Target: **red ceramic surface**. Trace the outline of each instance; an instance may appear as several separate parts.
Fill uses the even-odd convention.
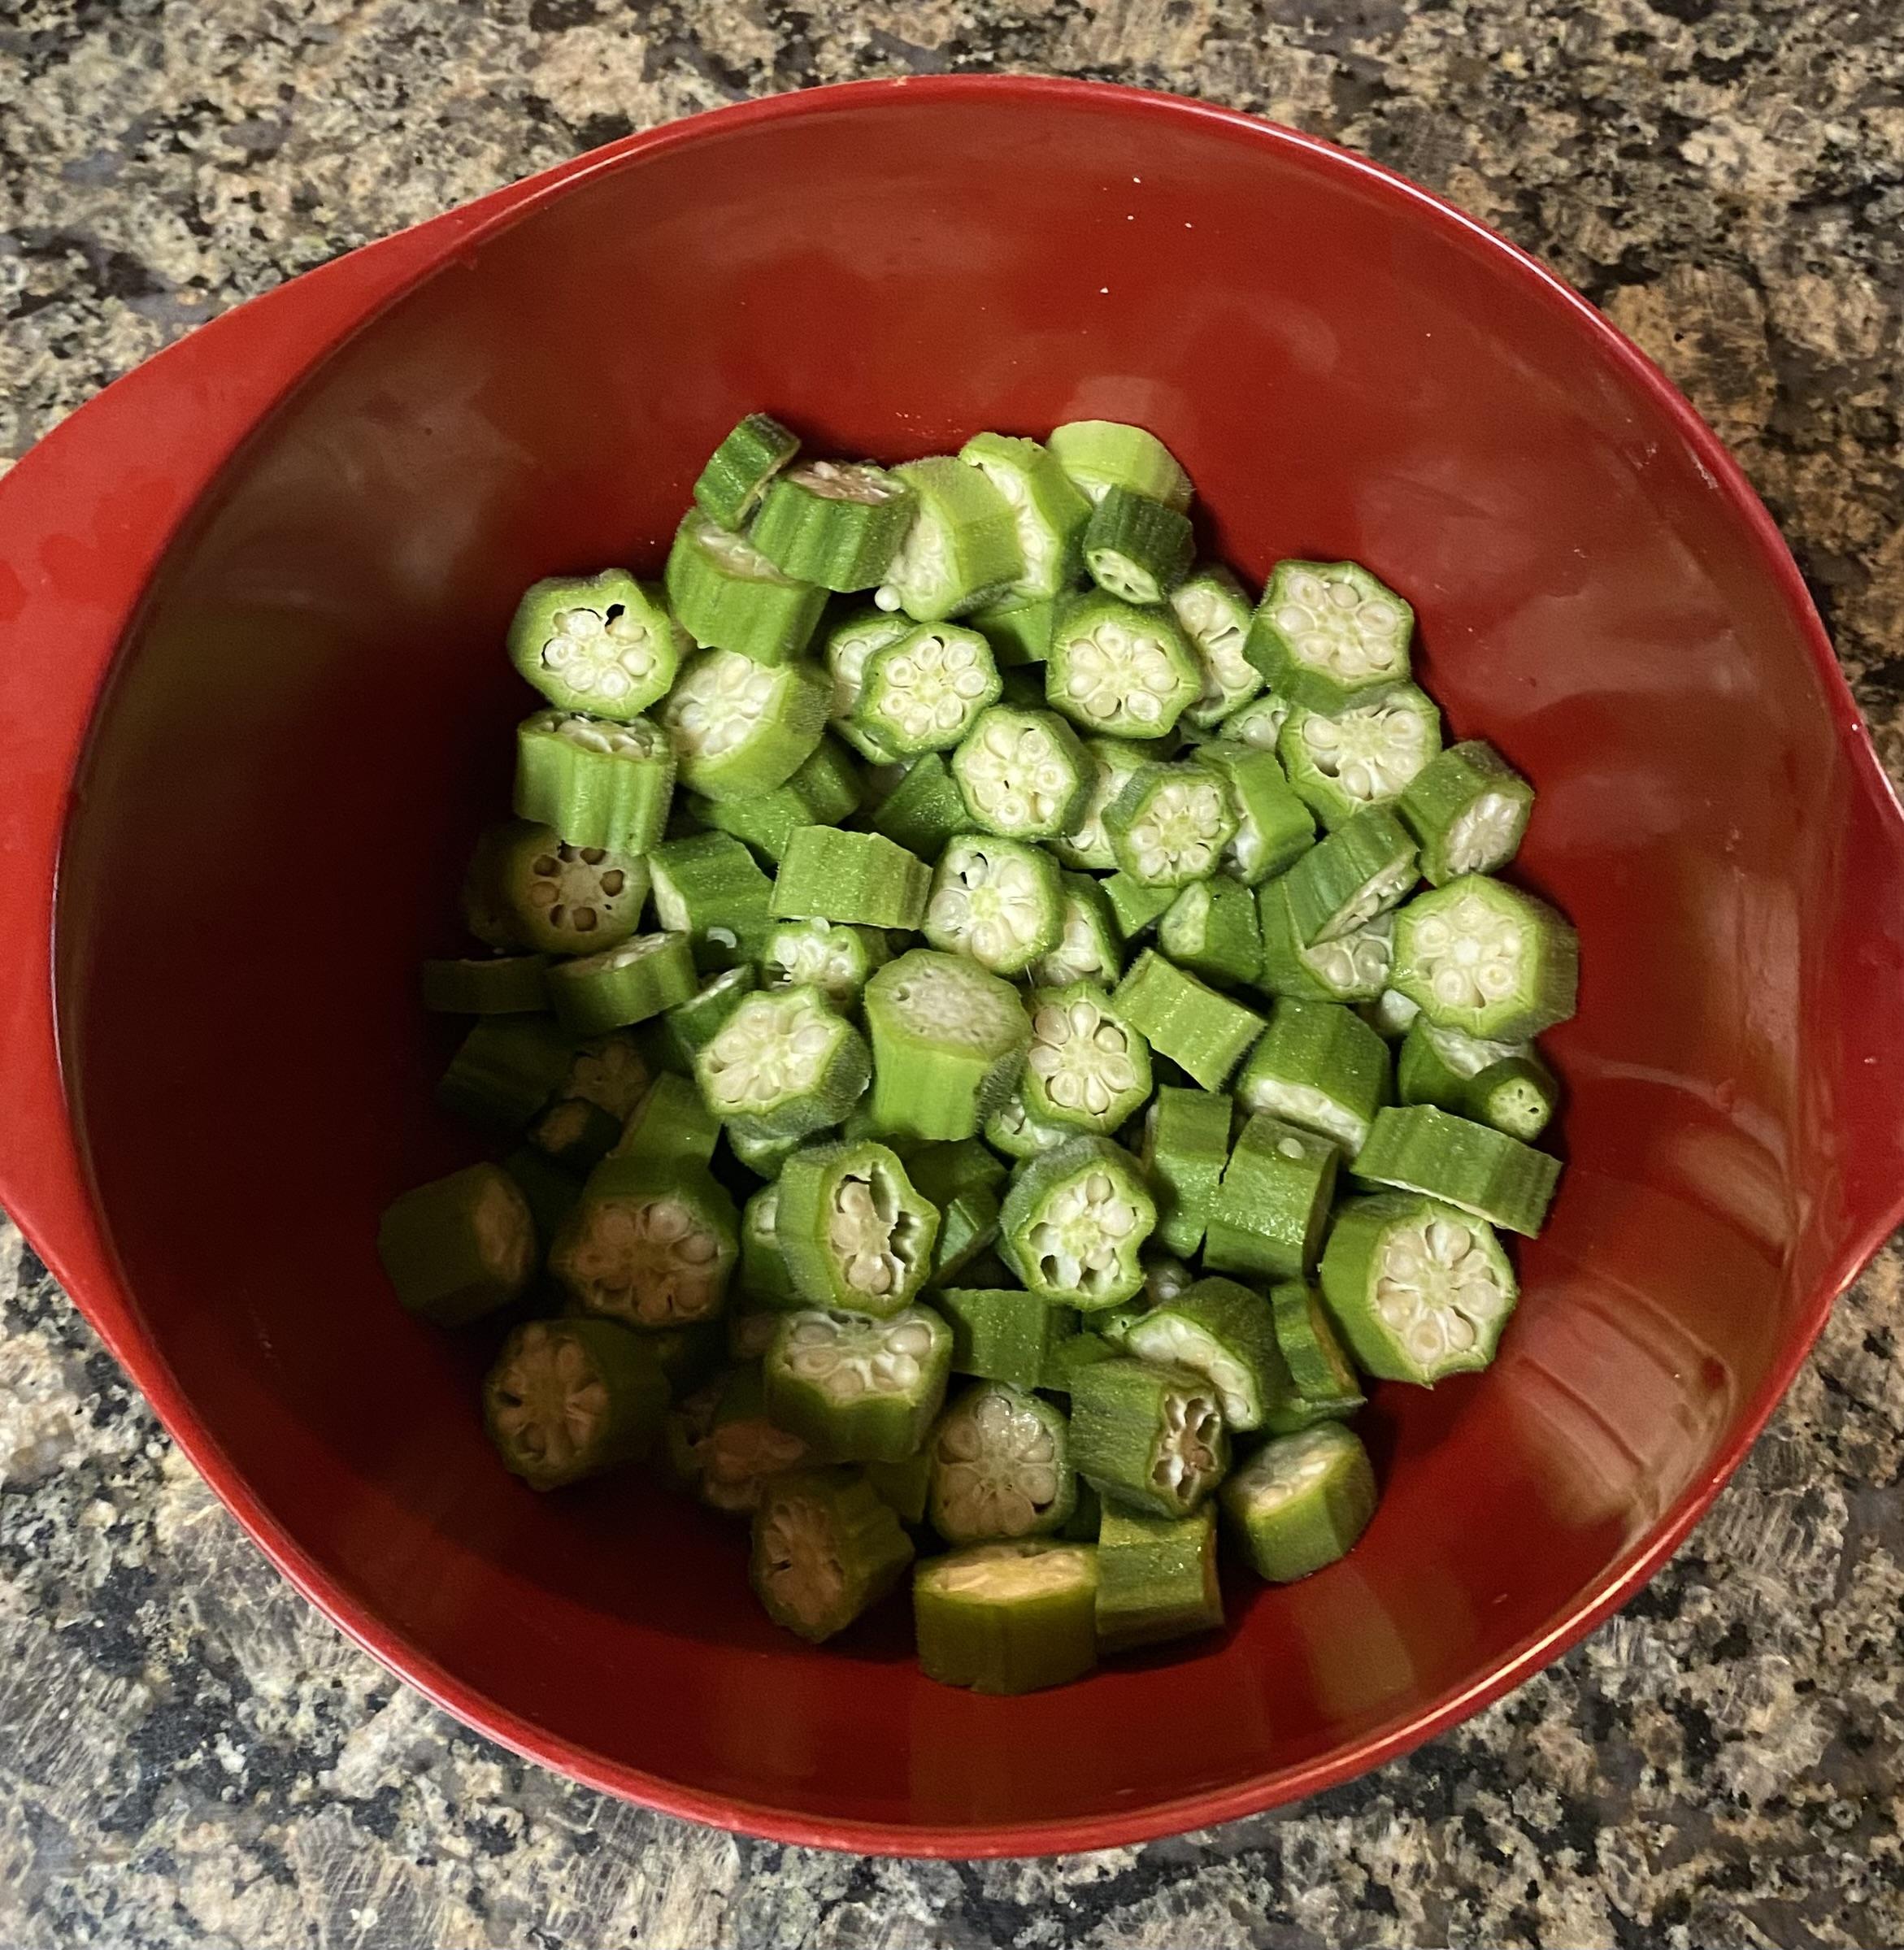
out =
[[[1696,1519],[1787,1385],[1836,1292],[1900,1214],[1904,831],[1789,558],[1730,461],[1660,376],[1562,285],[1467,219],[1354,156],[1224,111],[1082,84],[965,79],[863,85],[736,107],[634,139],[325,268],[202,329],[78,412],[0,485],[0,1194],[216,1489],[303,1592],[413,1683],[502,1741],[589,1781],[680,1813],[801,1842],[949,1855],[1095,1846],[1203,1824],[1320,1787],[1406,1748],[1527,1677],[1637,1587]],[[1235,1591],[1224,1637],[1051,1694],[1002,1704],[931,1686],[907,1659],[902,1614],[819,1653],[775,1632],[750,1603],[733,1534],[627,1482],[541,1501],[487,1456],[472,1403],[483,1350],[403,1318],[379,1278],[372,1225],[392,1192],[466,1153],[428,1107],[441,1045],[412,1003],[415,961],[449,937],[450,891],[474,823],[502,804],[519,693],[499,650],[515,593],[536,575],[659,555],[704,451],[742,410],[787,412],[824,448],[895,458],[1083,415],[1136,419],[1163,435],[1196,478],[1211,545],[1254,577],[1285,554],[1359,557],[1417,603],[1428,680],[1460,734],[1491,737],[1541,788],[1524,873],[1578,922],[1585,966],[1580,1015],[1552,1040],[1569,1090],[1567,1178],[1547,1234],[1522,1253],[1527,1299],[1491,1373],[1433,1392],[1384,1389],[1370,1419],[1386,1497],[1349,1561],[1288,1592]]]

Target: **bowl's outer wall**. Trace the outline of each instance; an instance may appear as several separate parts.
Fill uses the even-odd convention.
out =
[[[501,1731],[615,1786],[779,1834],[950,1850],[1116,1839],[1263,1804],[1470,1702],[1582,1618],[1731,1461],[1901,1176],[1895,1118],[1871,1121],[1871,1065],[1894,1075],[1899,953],[1896,834],[1763,528],[1707,465],[1664,389],[1520,259],[1358,165],[1239,119],[1081,89],[1042,91],[1034,115],[1004,85],[873,93],[632,152],[420,287],[322,367],[246,449],[163,567],[96,727],[63,865],[58,975],[72,1103],[141,1327],[232,1470],[305,1555],[306,1582],[388,1628],[386,1645]],[[1580,926],[1581,1011],[1551,1042],[1567,1084],[1569,1172],[1547,1234],[1520,1253],[1528,1298],[1490,1374],[1435,1392],[1383,1390],[1370,1419],[1386,1495],[1367,1539],[1345,1564],[1287,1592],[1234,1591],[1226,1634],[1055,1693],[1001,1705],[928,1684],[909,1660],[902,1615],[817,1653],[777,1635],[749,1600],[738,1536],[623,1481],[539,1500],[495,1468],[472,1406],[487,1343],[433,1335],[392,1306],[372,1252],[376,1212],[398,1188],[470,1153],[428,1107],[445,1040],[413,1004],[415,962],[456,940],[452,893],[476,824],[506,803],[512,723],[528,704],[498,651],[515,597],[534,576],[623,560],[654,569],[708,445],[741,411],[768,405],[827,449],[898,458],[1086,415],[1141,420],[1165,436],[1197,480],[1206,548],[1257,579],[1281,555],[1354,556],[1411,597],[1422,616],[1420,671],[1457,735],[1490,737],[1541,789],[1520,871]]]

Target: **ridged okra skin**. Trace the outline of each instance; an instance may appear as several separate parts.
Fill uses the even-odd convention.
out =
[[[913,1590],[915,1636],[922,1668],[935,1681],[985,1694],[1014,1696],[1072,1681],[1089,1673],[1097,1663],[1097,1552],[1092,1544],[1041,1539],[978,1544],[925,1561],[915,1567]]]
[[[400,1194],[384,1212],[376,1244],[385,1271],[405,1310],[443,1327],[460,1327],[507,1305],[525,1292],[536,1269],[536,1227],[530,1206],[518,1183],[498,1166],[484,1162]]]
[[[1112,1653],[1167,1642],[1221,1626],[1224,1615],[1218,1571],[1218,1535],[1215,1506],[1207,1505],[1186,1515],[1171,1516],[1126,1509],[1106,1502],[1098,1532],[1097,1632],[1101,1650]]]
[[[644,716],[621,722],[551,710],[535,714],[519,725],[513,808],[518,817],[549,827],[563,843],[635,856],[647,853],[663,836],[672,801],[676,767],[672,746],[658,726]]]
[[[804,1309],[784,1317],[764,1358],[767,1410],[779,1425],[805,1440],[816,1456],[832,1461],[898,1462],[920,1450],[943,1403],[950,1369],[951,1334],[943,1320],[928,1308],[914,1307],[884,1318],[838,1309]]]
[[[1069,1370],[1071,1457],[1073,1465],[1109,1501],[1167,1518],[1193,1514],[1222,1479],[1228,1464],[1228,1439],[1217,1393],[1206,1378],[1191,1370],[1118,1355]]]
[[[1312,1574],[1344,1557],[1363,1534],[1376,1510],[1378,1492],[1372,1467],[1361,1440],[1344,1423],[1332,1422],[1267,1442],[1224,1483],[1219,1495],[1222,1513],[1253,1569],[1267,1582],[1291,1583]]]

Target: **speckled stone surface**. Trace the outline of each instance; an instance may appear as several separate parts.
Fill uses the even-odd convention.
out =
[[[17,1235],[0,1225],[0,1943],[450,1949],[451,1946],[847,1946],[1876,1945],[1904,1943],[1899,1787],[1904,1742],[1904,1388],[1893,1344],[1904,1261],[1894,1246],[1846,1298],[1776,1422],[1686,1549],[1647,1592],[1563,1663],[1452,1736],[1361,1782],[1284,1813],[1138,1850],[991,1866],[867,1862],[739,1841],[611,1803],[508,1758],[434,1712],[346,1643],[277,1579],[179,1457]],[[990,10],[960,3],[393,0],[0,0],[0,454],[17,454],[90,392],[197,321],[333,254],[627,130],[744,95],[858,76],[1001,67],[1084,74],[1194,92],[1341,139],[1443,191],[1559,267],[1658,356],[1738,452],[1793,543],[1893,769],[1904,769],[1904,15],[1892,0],[1032,0]]]

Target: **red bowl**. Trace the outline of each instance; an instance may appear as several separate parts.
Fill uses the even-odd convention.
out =
[[[3,1198],[211,1483],[299,1588],[405,1679],[488,1735],[584,1780],[672,1812],[793,1841],[917,1853],[1024,1852],[1123,1843],[1250,1812],[1342,1779],[1441,1730],[1530,1674],[1637,1589],[1702,1513],[1789,1383],[1837,1292],[1900,1215],[1904,829],[1790,558],[1715,436],[1639,354],[1548,273],[1450,208],[1354,156],[1229,112],[1094,85],[974,78],[858,85],[734,107],[634,138],[319,271],[198,332],[82,409],[0,487],[0,1058]],[[472,1407],[483,1349],[403,1318],[373,1257],[375,1214],[394,1190],[464,1154],[428,1107],[441,1046],[413,1004],[413,965],[452,927],[450,894],[475,823],[503,803],[519,691],[499,649],[516,593],[537,575],[659,556],[704,452],[742,410],[785,411],[822,447],[895,458],[1084,415],[1138,419],[1163,435],[1196,478],[1210,545],[1255,578],[1284,554],[1358,557],[1418,605],[1426,677],[1459,735],[1489,737],[1541,787],[1524,872],[1578,923],[1585,968],[1580,1015],[1551,1040],[1567,1087],[1570,1169],[1549,1231],[1522,1254],[1526,1300],[1491,1372],[1432,1392],[1384,1388],[1370,1418],[1385,1497],[1349,1560],[1292,1589],[1234,1591],[1222,1637],[1015,1703],[976,1699],[921,1679],[896,1615],[822,1653],[776,1633],[750,1604],[733,1533],[628,1482],[540,1500],[494,1466]]]

